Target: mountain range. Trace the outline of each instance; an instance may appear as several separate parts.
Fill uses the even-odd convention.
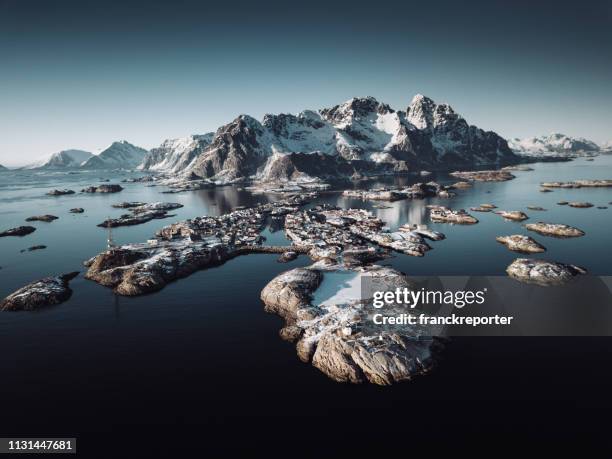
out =
[[[136,169],[166,173],[185,178],[204,178],[227,181],[251,178],[262,181],[308,181],[316,179],[366,175],[370,173],[389,173],[428,169],[433,170],[506,165],[523,161],[525,157],[561,156],[610,150],[612,145],[600,146],[589,140],[558,134],[507,141],[494,132],[483,130],[470,124],[447,104],[438,104],[424,95],[416,95],[405,110],[396,110],[372,97],[353,98],[341,104],[318,110],[306,110],[296,114],[266,114],[261,121],[247,115],[241,115],[215,132],[164,141],[160,146],[149,151],[124,141],[117,141],[97,155],[81,150],[67,150],[55,153],[27,166],[28,169],[57,169],[72,168],[95,169]]]
[[[447,104],[437,104],[426,96],[416,95],[405,111],[397,111],[371,97],[354,98],[342,104],[316,111],[307,110],[295,115],[288,114],[266,115],[259,121],[248,115],[241,115],[212,134],[166,141],[148,154],[141,168],[145,170],[159,170],[176,173],[195,178],[211,178],[219,180],[232,180],[250,177],[265,181],[309,180],[316,178],[347,176],[371,172],[397,172],[423,168],[438,169],[515,163],[519,161],[504,139],[495,133],[470,125]]]
[[[113,143],[97,155],[81,150],[65,150],[51,154],[23,167],[23,169],[44,169],[48,170],[81,168],[84,169],[135,169],[142,163],[148,151],[142,148],[133,145],[125,141],[118,141]]]
[[[520,139],[516,138],[509,140],[508,143],[511,149],[520,154],[541,155],[545,156],[548,154],[561,154],[596,153],[602,151],[605,147],[601,147],[594,142],[581,137],[573,137],[558,133],[553,133],[549,135]]]
[[[135,169],[142,163],[148,151],[142,148],[135,146],[124,140],[114,142],[99,154],[93,156],[83,163],[80,167],[86,169],[114,169],[118,168],[127,169]]]
[[[42,168],[47,169],[60,169],[81,167],[79,166],[95,155],[86,151],[72,149],[70,150],[65,150],[51,154],[25,166],[24,169],[38,169]]]

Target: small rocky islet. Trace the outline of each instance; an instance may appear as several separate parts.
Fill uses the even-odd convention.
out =
[[[562,238],[580,237],[585,235],[585,232],[577,228],[565,224],[561,224],[540,222],[525,224],[525,228],[543,235],[548,236]]]
[[[36,221],[47,222],[49,223],[54,221],[58,219],[59,217],[53,215],[47,214],[44,215],[32,216],[25,219],[25,221],[30,222]]]
[[[124,202],[113,204],[112,207],[117,208],[129,209],[132,214],[124,214],[117,218],[109,218],[96,226],[110,228],[108,227],[128,226],[142,224],[150,221],[154,219],[161,219],[173,216],[167,211],[183,207],[183,205],[178,203],[158,202],[148,204],[141,202]]]
[[[59,304],[69,299],[72,294],[72,291],[69,286],[69,282],[79,274],[79,272],[72,272],[64,275],[51,277],[47,277],[31,283],[19,289],[0,301],[0,311],[33,311],[47,306]]]
[[[502,169],[500,170],[493,170],[471,171],[456,171],[449,174],[453,177],[471,181],[488,182],[495,182],[508,181],[517,178],[507,170]]]
[[[529,217],[524,212],[520,211],[504,211],[502,210],[493,212],[503,217],[504,219],[514,221],[523,221],[528,219]]]
[[[14,236],[18,236],[21,237],[32,233],[37,230],[36,229],[35,227],[24,225],[25,226],[21,226],[13,228],[0,232],[0,237]]]
[[[115,193],[119,192],[123,190],[123,186],[116,184],[103,184],[96,186],[90,186],[85,188],[80,191],[86,193]]]
[[[55,189],[46,193],[46,195],[53,196],[59,196],[75,194],[75,190],[65,189]]]
[[[546,248],[542,245],[529,236],[521,235],[511,235],[509,236],[500,236],[496,237],[497,241],[505,245],[509,250],[522,253],[541,253],[546,251]]]
[[[432,222],[457,224],[466,225],[470,225],[478,223],[478,220],[463,209],[453,210],[444,206],[436,205],[427,206],[430,210],[430,218]]]
[[[578,208],[588,208],[593,207],[593,204],[589,202],[569,202],[568,205],[569,207]]]

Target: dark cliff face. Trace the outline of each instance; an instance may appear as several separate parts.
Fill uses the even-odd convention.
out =
[[[341,177],[349,177],[377,171],[392,170],[392,166],[382,167],[377,167],[374,163],[366,161],[347,161],[340,157],[319,153],[294,153],[273,158],[267,167],[265,173],[265,180],[273,182],[276,181],[296,181],[306,177],[315,177],[327,179],[331,179]]]
[[[142,170],[155,169],[161,167],[168,170],[175,171],[180,171],[186,168],[194,159],[202,154],[210,144],[214,135],[211,133],[201,135],[194,135],[184,139],[179,139],[167,140],[159,147],[151,149],[145,157],[141,166]]]
[[[433,100],[417,94],[406,111],[406,117],[409,123],[428,135],[433,146],[438,153],[434,163],[440,166],[491,164],[499,163],[504,164],[517,162],[518,158],[509,147],[506,140],[492,131],[485,131],[475,126],[470,125],[447,104],[436,104]]]
[[[252,176],[265,161],[265,156],[259,143],[259,138],[263,133],[263,127],[258,121],[248,116],[242,115],[232,122],[220,128],[216,133],[212,142],[201,156],[193,164],[191,171],[199,177],[213,177],[221,174],[227,179],[233,179]]]

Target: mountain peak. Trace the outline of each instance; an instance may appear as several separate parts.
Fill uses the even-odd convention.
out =
[[[351,123],[353,120],[363,118],[376,113],[381,114],[393,113],[394,111],[389,105],[380,103],[374,97],[369,96],[365,97],[355,97],[343,103],[330,108],[320,110],[320,113],[323,118],[337,125]]]

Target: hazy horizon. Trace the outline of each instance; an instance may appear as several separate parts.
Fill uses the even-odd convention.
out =
[[[403,111],[418,92],[440,103],[448,103],[471,124],[508,138],[540,136],[556,132],[602,142],[612,140],[612,73],[610,29],[612,22],[612,5],[601,0],[575,4],[567,2],[512,2],[473,2],[468,5],[442,1],[432,5],[403,2],[375,9],[361,2],[290,4],[279,2],[241,2],[206,6],[193,1],[161,2],[127,2],[118,6],[86,1],[53,2],[0,0],[0,90],[1,110],[0,164],[16,167],[61,150],[80,149],[97,153],[117,139],[150,149],[166,139],[211,132],[244,112],[260,120],[265,113],[292,113],[336,105],[353,97],[370,96]]]

